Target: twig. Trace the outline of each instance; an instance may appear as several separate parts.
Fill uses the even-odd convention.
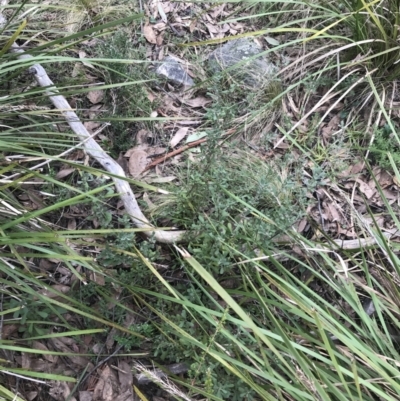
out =
[[[208,138],[204,138],[197,141],[191,143],[173,151],[167,154],[156,159],[147,166],[143,171],[144,172],[161,163],[172,157],[185,151],[190,148],[194,147],[202,143],[206,142]]]
[[[363,249],[369,247],[378,246],[379,244],[378,240],[376,238],[372,237],[366,237],[368,238],[363,238],[351,240],[343,240],[337,239],[332,241],[337,245],[338,249],[348,250]],[[383,231],[382,236],[389,240],[393,237],[393,233],[388,233],[384,232]]]
[[[156,159],[147,166],[146,167],[143,171],[144,172],[161,163],[172,157],[185,151],[189,149],[190,148],[200,145],[200,144],[205,142],[209,139],[207,138],[203,138],[186,145],[171,152]],[[226,136],[231,134],[236,131],[234,130],[236,129],[231,129],[222,135]]]
[[[118,354],[121,349],[122,349],[123,345],[121,343],[115,350],[114,352],[98,362],[89,372],[85,374],[85,375],[79,383],[79,385],[82,385],[96,370],[106,362]],[[72,394],[73,393],[69,394],[72,395]]]
[[[338,239],[332,240],[328,243],[326,242],[322,242],[312,241],[313,247],[314,248],[310,248],[307,244],[307,251],[317,251],[322,250],[326,252],[341,250],[355,250],[378,246],[380,245],[379,241],[375,237],[371,236],[372,237],[360,238],[352,240],[346,240]],[[283,235],[272,240],[275,244],[288,245],[293,245],[299,243],[297,242],[303,238],[298,234],[296,239],[288,235]],[[396,238],[400,237],[400,231],[396,230],[392,230],[387,232],[382,232],[382,237],[389,241],[396,237]],[[261,255],[259,258],[252,259],[249,261],[256,260],[265,260],[271,257],[262,255]]]
[[[320,214],[321,224],[323,232],[325,232],[324,219],[322,212],[321,205],[321,201],[320,196],[318,192],[318,190],[315,191],[317,197],[318,203],[318,209]]]

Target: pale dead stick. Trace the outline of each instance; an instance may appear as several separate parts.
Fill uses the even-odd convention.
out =
[[[53,104],[65,118],[73,132],[74,132],[82,143],[84,150],[100,164],[106,171],[122,178],[111,177],[123,203],[127,213],[136,227],[141,228],[146,235],[154,238],[157,242],[166,243],[173,243],[181,241],[184,237],[185,231],[166,231],[160,230],[153,226],[144,215],[140,208],[129,184],[124,178],[126,178],[125,174],[121,166],[106,153],[92,137],[68,103],[64,96],[60,95],[56,87],[47,74],[44,68],[39,64],[35,64],[29,67],[29,72],[32,74],[39,86],[45,88],[45,92]],[[34,59],[32,56],[24,52],[15,42],[11,47],[11,52],[19,54],[18,59]],[[5,26],[5,19],[0,10],[0,21],[1,25]],[[8,2],[5,0],[1,0],[0,5],[4,7]]]

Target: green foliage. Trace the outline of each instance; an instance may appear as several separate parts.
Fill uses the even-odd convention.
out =
[[[387,170],[391,171],[393,170],[392,165],[388,156],[389,152],[397,166],[400,162],[400,150],[394,137],[393,137],[391,128],[387,124],[385,126],[376,130],[374,135],[375,139],[370,149],[370,154],[373,161],[378,165]]]
[[[3,306],[6,311],[8,309],[19,308],[13,313],[12,318],[19,322],[18,332],[23,333],[23,337],[27,337],[40,336],[48,333],[52,331],[52,327],[48,325],[48,320],[56,315],[60,316],[66,313],[66,309],[59,307],[52,308],[44,302],[34,299],[30,296],[26,296],[22,299],[18,300],[14,298],[5,301]]]
[[[225,74],[220,74],[213,75],[207,83],[207,94],[213,101],[210,107],[207,108],[205,118],[215,127],[221,127],[222,124],[227,122],[230,123],[234,118],[238,116],[239,110],[243,110],[246,106],[246,95],[245,95],[242,87],[236,82],[230,82]]]
[[[159,360],[169,362],[191,361],[189,373],[189,380],[198,387],[221,398],[240,401],[245,395],[250,401],[256,394],[243,381],[238,379],[235,375],[227,371],[219,364],[214,361],[207,352],[200,352],[197,346],[183,335],[179,335],[167,322],[163,322],[158,328],[158,332],[153,333],[152,340],[153,345],[152,352],[153,356]],[[217,344],[222,344],[226,352],[234,354],[238,351],[234,344],[219,332],[223,328],[236,331],[234,327],[224,327],[224,320],[222,319],[217,329],[199,314],[195,314],[195,318],[184,309],[179,314],[171,315],[171,311],[175,309],[172,302],[167,304],[164,302],[162,306],[163,314],[176,323],[180,331],[189,335],[206,345],[209,350],[218,350]],[[201,301],[196,294],[195,298],[204,306],[212,308],[212,303],[206,301],[204,296]],[[191,299],[190,295],[196,288],[192,285],[184,292],[187,296],[187,300]],[[236,333],[242,341],[247,336]]]
[[[200,383],[204,383],[204,391],[217,397],[223,400],[241,401],[244,400],[252,400],[256,399],[256,393],[247,386],[234,375],[227,372],[218,365],[220,364],[210,361],[207,363],[193,363],[189,372],[189,377],[198,385]]]
[[[303,215],[307,202],[305,191],[299,186],[301,161],[293,163],[288,160],[281,160],[279,165],[268,165],[249,153],[236,149],[220,151],[218,149],[208,150],[206,161],[197,164],[182,172],[181,181],[186,183],[175,191],[176,198],[174,208],[169,204],[158,212],[162,216],[171,219],[172,223],[182,225],[195,234],[190,243],[189,248],[210,270],[217,274],[221,274],[228,270],[234,259],[232,249],[240,249],[246,253],[258,247],[267,247],[273,238],[283,232]],[[255,209],[267,217],[263,219],[254,216]],[[232,198],[227,192],[233,193],[237,198]],[[240,202],[247,202],[247,208]]]
[[[261,130],[273,120],[274,114],[279,107],[279,99],[282,93],[282,86],[280,81],[276,80],[261,82],[257,88],[249,86],[241,79],[237,76],[231,77],[237,73],[236,69],[229,73],[225,72],[218,73],[210,71],[210,77],[204,84],[207,96],[213,100],[207,109],[205,114],[205,118],[213,130],[218,129],[230,128],[239,123],[244,119],[245,123],[244,128],[251,138],[251,130],[256,124],[257,130]],[[238,71],[242,68],[238,66]]]
[[[125,350],[129,352],[133,349],[136,349],[142,346],[144,340],[136,336],[119,336],[119,335],[114,338],[118,344],[123,345]],[[131,326],[130,329],[136,333],[141,335],[145,337],[145,341],[149,341],[149,339],[153,339],[156,333],[156,330],[152,324],[145,322],[147,323],[136,324]]]

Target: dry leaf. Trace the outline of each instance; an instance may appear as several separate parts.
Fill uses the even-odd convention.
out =
[[[28,195],[30,201],[39,208],[43,208],[45,207],[45,203],[43,201],[43,196],[37,191],[33,190],[29,190],[25,193]]]
[[[382,170],[380,175],[378,179],[378,176],[377,179],[381,188],[385,188],[392,185],[394,180],[393,179],[391,175],[387,172],[383,170]]]
[[[162,155],[166,153],[167,149],[163,147],[159,147],[158,146],[154,147],[151,147],[147,149],[143,149],[148,153],[148,156],[151,156]]]
[[[327,125],[322,128],[322,135],[325,140],[329,140],[333,134],[338,128],[340,121],[340,115],[338,114],[331,118],[331,119]]]
[[[61,293],[67,293],[70,289],[70,287],[65,285],[61,285],[55,284],[57,285],[52,285],[51,288]],[[55,298],[59,297],[59,295],[53,292],[51,292],[46,289],[41,289],[43,290],[39,290],[38,293],[52,299]]]
[[[78,54],[79,54],[79,58],[82,60],[86,58],[87,53],[81,50]],[[93,68],[93,65],[89,63],[82,61],[82,64],[86,66],[86,67]]]
[[[106,366],[103,370],[96,385],[94,389],[93,396],[93,401],[113,401],[116,397],[118,393],[117,391],[118,387],[118,382],[115,373],[111,370],[109,366]]]
[[[57,363],[57,365],[50,363],[49,362],[42,359],[36,359],[32,361],[32,365],[30,369],[31,371],[40,372],[47,372],[51,371],[56,374],[59,373],[64,373],[66,368],[64,364]]]
[[[371,199],[375,193],[376,192],[375,190],[370,188],[370,186],[361,180],[359,179],[358,179],[355,181],[359,184],[359,188],[361,192],[365,195],[367,199]]]
[[[26,397],[28,401],[32,401],[37,397],[38,393],[38,391],[31,391],[29,392],[25,392],[24,394]]]
[[[196,28],[197,23],[197,19],[196,19],[192,20],[192,21],[189,26],[189,29],[190,33],[193,33]]]
[[[155,208],[155,207],[154,203],[150,200],[149,196],[146,191],[143,195],[143,199],[146,203],[148,207],[149,210],[151,210]]]
[[[203,96],[199,96],[193,99],[185,100],[183,102],[188,105],[192,107],[203,107],[209,103],[213,102],[212,101],[212,100]]]
[[[364,168],[365,164],[365,162],[359,162],[355,164],[355,165],[351,167],[350,174],[353,175],[360,173]]]
[[[302,233],[305,229],[308,223],[308,222],[306,218],[304,218],[298,223],[297,230],[295,230],[299,233]]]
[[[92,271],[89,274],[89,280],[96,283],[96,284],[100,286],[104,286],[105,284],[105,280],[104,276],[96,272]]]
[[[290,147],[288,143],[285,142],[285,138],[277,138],[275,141],[275,143],[274,148],[283,149],[288,149]],[[279,145],[276,145],[277,144]]]
[[[104,96],[104,91],[100,90],[96,90],[88,92],[87,97],[92,104],[96,104],[101,102],[103,100]]]
[[[2,334],[2,339],[5,340],[9,338],[13,335],[18,331],[18,326],[14,324],[9,324],[11,325],[3,325],[2,330],[0,333]]]
[[[77,77],[81,72],[83,68],[83,65],[80,63],[75,63],[71,75],[73,78]]]
[[[213,37],[212,35],[214,34],[218,34],[220,31],[219,27],[216,26],[212,24],[206,23],[208,24],[205,24],[207,27],[211,35],[211,37]]]
[[[340,215],[337,210],[335,206],[331,203],[327,203],[329,204],[327,206],[330,213],[330,218],[331,222],[340,221]]]
[[[148,131],[144,129],[142,129],[138,131],[136,135],[136,143],[139,145],[143,145],[147,146],[148,144],[147,140],[148,138],[152,138],[153,136],[152,132]]]
[[[147,24],[143,27],[143,33],[147,41],[152,44],[157,44],[157,36],[153,29],[153,28],[149,23],[145,23]]]
[[[57,382],[53,382],[53,384],[49,391],[48,390],[49,395],[58,401],[64,401],[68,399],[71,401],[76,401],[76,397],[70,396],[71,391],[66,382],[55,381]]]
[[[135,178],[139,176],[144,170],[146,167],[148,163],[147,158],[147,152],[141,149],[135,149],[130,155],[128,166],[130,175]]]
[[[124,392],[131,389],[132,387],[133,381],[133,377],[132,370],[128,363],[124,361],[119,360],[118,363],[118,375],[121,391]]]
[[[167,1],[163,1],[163,10],[165,14],[171,12],[176,8],[177,4],[176,4],[172,2]],[[182,5],[182,3],[179,4]]]
[[[157,46],[160,46],[158,47],[162,46],[163,42],[164,32],[160,33],[156,38],[156,42]]]
[[[92,401],[93,397],[93,392],[89,391],[80,391],[79,394],[79,401]]]
[[[148,145],[138,145],[128,150],[124,155],[125,157],[130,158],[130,156],[134,153],[139,150],[146,152],[148,155],[151,154],[150,150]]]
[[[53,263],[47,259],[41,259],[39,263],[39,267],[44,270],[54,268],[54,263]]]
[[[230,28],[229,24],[226,24],[226,23],[222,25],[221,30],[222,33],[227,33],[230,29]]]
[[[56,179],[61,179],[66,177],[75,171],[75,168],[67,168],[59,171],[56,175]]]
[[[216,7],[214,7],[210,12],[209,10],[209,15],[214,19],[216,19],[222,12],[226,5],[225,3],[220,5]]]
[[[24,369],[30,369],[32,365],[32,360],[33,360],[31,356],[27,353],[23,352],[22,354],[21,352],[21,359],[20,364],[21,362],[21,367]]]
[[[134,397],[132,389],[130,389],[120,393],[114,400],[115,401],[137,401],[138,399],[136,396]],[[152,397],[153,401],[155,400],[155,397]]]
[[[153,25],[152,24],[153,30],[162,31],[166,29],[166,24],[163,22],[159,22],[161,23],[157,23]]]
[[[93,118],[102,111],[103,111],[102,109],[103,105],[99,104],[95,104],[89,108],[89,117],[92,118]]]
[[[181,127],[183,128],[179,128],[170,141],[170,146],[173,148],[187,135],[188,131],[188,127]]]
[[[147,99],[148,98],[150,102],[153,102],[157,97],[154,93],[148,90],[145,90],[147,95]]]
[[[39,350],[48,352],[50,350],[44,344],[38,341],[33,341],[32,346],[35,349],[39,349]],[[43,358],[49,362],[54,363],[58,358],[58,356],[50,355],[45,353],[41,356],[43,356]]]
[[[389,202],[389,204],[393,203],[392,201],[398,200],[399,196],[398,191],[389,190],[387,189],[383,189],[382,191]]]
[[[100,123],[93,121],[88,121],[84,123],[85,128],[90,132],[88,133],[93,133],[93,131],[101,125]]]

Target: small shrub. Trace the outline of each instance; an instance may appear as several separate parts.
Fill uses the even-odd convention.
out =
[[[376,164],[387,170],[391,171],[393,170],[392,166],[388,157],[389,152],[397,166],[400,162],[400,150],[396,140],[392,134],[391,128],[390,128],[387,123],[384,127],[380,128],[375,131],[375,138],[373,143],[370,149],[371,153],[371,157]]]
[[[209,155],[206,162],[200,162],[181,173],[181,183],[187,183],[175,189],[175,199],[165,207],[161,206],[156,212],[159,217],[167,218],[175,225],[183,226],[194,233],[188,248],[201,263],[207,266],[216,274],[222,274],[230,267],[234,258],[230,249],[240,249],[244,252],[251,252],[256,248],[267,248],[272,239],[286,230],[303,215],[307,201],[305,191],[299,184],[302,170],[298,167],[301,162],[293,163],[288,159],[280,160],[277,165],[267,164],[255,156],[237,149],[221,153],[215,148],[213,156]],[[241,202],[245,202],[254,209],[245,208]],[[252,210],[258,210],[260,214],[256,216]],[[265,215],[266,220],[258,216]]]

